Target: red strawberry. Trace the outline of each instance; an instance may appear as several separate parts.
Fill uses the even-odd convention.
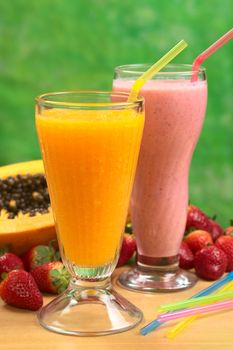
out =
[[[209,231],[212,237],[213,241],[217,241],[215,240],[222,235],[223,235],[224,232],[222,228],[218,222],[213,218],[214,219],[209,219],[210,228]]]
[[[27,271],[31,271],[37,267],[42,265],[48,262],[60,260],[60,255],[58,251],[57,253],[53,246],[53,243],[50,243],[48,246],[44,245],[40,245],[32,247],[23,257],[24,264]]]
[[[229,236],[220,236],[215,243],[216,246],[224,251],[227,257],[228,264],[227,265],[226,271],[233,271],[233,237]]]
[[[179,266],[184,269],[189,269],[193,268],[194,256],[188,245],[185,241],[182,241],[181,244],[179,252]]]
[[[133,234],[124,233],[122,245],[120,252],[119,261],[118,259],[117,267],[123,266],[123,265],[127,263],[130,258],[132,257],[136,250],[136,242]]]
[[[22,260],[16,255],[12,253],[6,253],[1,256],[0,257],[0,280],[3,273],[7,273],[13,270],[24,270],[24,265]]]
[[[41,292],[54,293],[60,293],[64,291],[68,286],[70,279],[70,275],[67,270],[65,266],[59,261],[54,261],[41,265],[34,269],[31,273],[35,280]]]
[[[211,246],[205,247],[201,249],[201,250],[197,252],[194,258],[194,265],[197,275],[202,278],[209,280],[215,280],[221,277],[224,273],[226,269],[227,265],[227,259],[226,255],[222,250],[217,247],[213,245]]]
[[[185,237],[185,241],[188,245],[191,250],[194,254],[198,251],[204,247],[208,245],[213,244],[213,241],[211,236],[209,232],[201,230],[197,230],[192,232],[191,232]]]
[[[233,237],[233,220],[230,220],[230,226],[225,229],[224,231],[225,235],[228,235]]]
[[[209,219],[207,215],[197,207],[193,205],[189,205],[188,208],[187,220],[186,225],[186,231],[191,231],[189,230],[196,229],[203,230],[209,232],[210,232],[211,227],[212,227],[210,223],[209,224]]]
[[[42,306],[43,302],[42,296],[38,288],[34,279],[31,274],[23,270],[14,270],[9,272],[6,278],[0,285],[0,295],[4,302],[10,305],[25,309],[34,310],[38,310]]]

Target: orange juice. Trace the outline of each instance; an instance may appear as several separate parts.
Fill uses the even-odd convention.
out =
[[[36,116],[36,120],[49,189],[59,240],[65,256],[70,263],[85,267],[95,267],[111,263],[116,256],[118,251],[127,213],[129,200],[138,156],[144,121],[143,114],[133,109],[109,110],[85,110],[51,109],[45,110]]]

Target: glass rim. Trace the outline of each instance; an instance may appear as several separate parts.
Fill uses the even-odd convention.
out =
[[[182,75],[190,75],[193,73],[201,73],[205,75],[206,71],[205,67],[201,66],[200,67],[198,71],[193,71],[192,69],[192,65],[190,64],[167,64],[164,68],[164,69],[169,68],[180,69],[181,70],[171,71],[162,70],[156,73],[155,76],[158,75],[166,75],[170,76],[179,74]],[[121,73],[119,72],[130,74],[143,74],[147,68],[151,67],[154,63],[140,63],[138,64],[130,64],[122,65],[115,67],[114,71],[117,73]],[[142,67],[146,67],[143,71]],[[138,70],[133,70],[136,69]]]
[[[57,96],[67,96],[76,94],[82,96],[88,95],[99,96],[103,95],[110,96],[125,98],[129,96],[129,93],[125,92],[117,91],[117,92],[109,90],[110,91],[104,90],[67,90],[63,91],[60,91],[44,93],[35,97],[35,100],[38,105],[42,106],[55,107],[55,106],[60,107],[64,107],[79,108],[86,107],[86,108],[90,107],[94,108],[94,107],[98,108],[102,107],[109,108],[113,107],[124,108],[132,108],[140,105],[144,102],[144,98],[142,96],[138,96],[137,99],[133,100],[132,102],[128,102],[128,100],[124,101],[116,102],[81,102],[59,101],[53,100],[50,98]]]

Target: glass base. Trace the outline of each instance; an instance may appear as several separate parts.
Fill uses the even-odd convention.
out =
[[[37,315],[39,321],[42,326],[51,331],[68,335],[87,336],[93,336],[113,334],[129,330],[141,322],[143,315],[141,311],[136,307],[116,292],[111,286],[109,282],[102,281],[102,283],[90,282],[83,283],[79,281],[79,285],[72,282],[66,291],[51,302],[40,309]]]
[[[193,273],[185,270],[179,269],[178,264],[178,256],[170,257],[166,258],[153,258],[151,259],[147,257],[138,256],[137,266],[129,270],[124,272],[120,275],[118,279],[118,283],[123,287],[127,289],[135,291],[148,292],[174,292],[186,289],[192,287],[198,280],[197,276]]]

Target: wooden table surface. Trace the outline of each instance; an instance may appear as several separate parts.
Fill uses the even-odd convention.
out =
[[[207,282],[200,281],[192,288],[186,291],[166,294],[159,293],[155,294],[147,294],[132,292],[128,291],[117,286],[115,281],[117,276],[122,270],[122,268],[116,270],[113,276],[113,283],[119,292],[142,310],[144,314],[144,319],[139,326],[129,331],[109,336],[91,337],[86,337],[66,336],[54,333],[46,330],[39,325],[35,313],[30,311],[18,309],[4,305],[0,300],[0,349],[13,350],[29,349],[36,350],[40,349],[72,350],[78,349],[85,350],[137,350],[154,349],[165,350],[169,349],[174,350],[205,350],[209,349],[214,350],[233,350],[233,310],[221,311],[213,315],[204,315],[194,322],[173,340],[169,340],[164,336],[169,326],[175,324],[174,321],[166,324],[159,329],[145,336],[139,335],[139,329],[156,317],[156,309],[160,304],[182,300],[191,296],[211,284]],[[54,297],[44,297],[44,304],[50,301]]]

